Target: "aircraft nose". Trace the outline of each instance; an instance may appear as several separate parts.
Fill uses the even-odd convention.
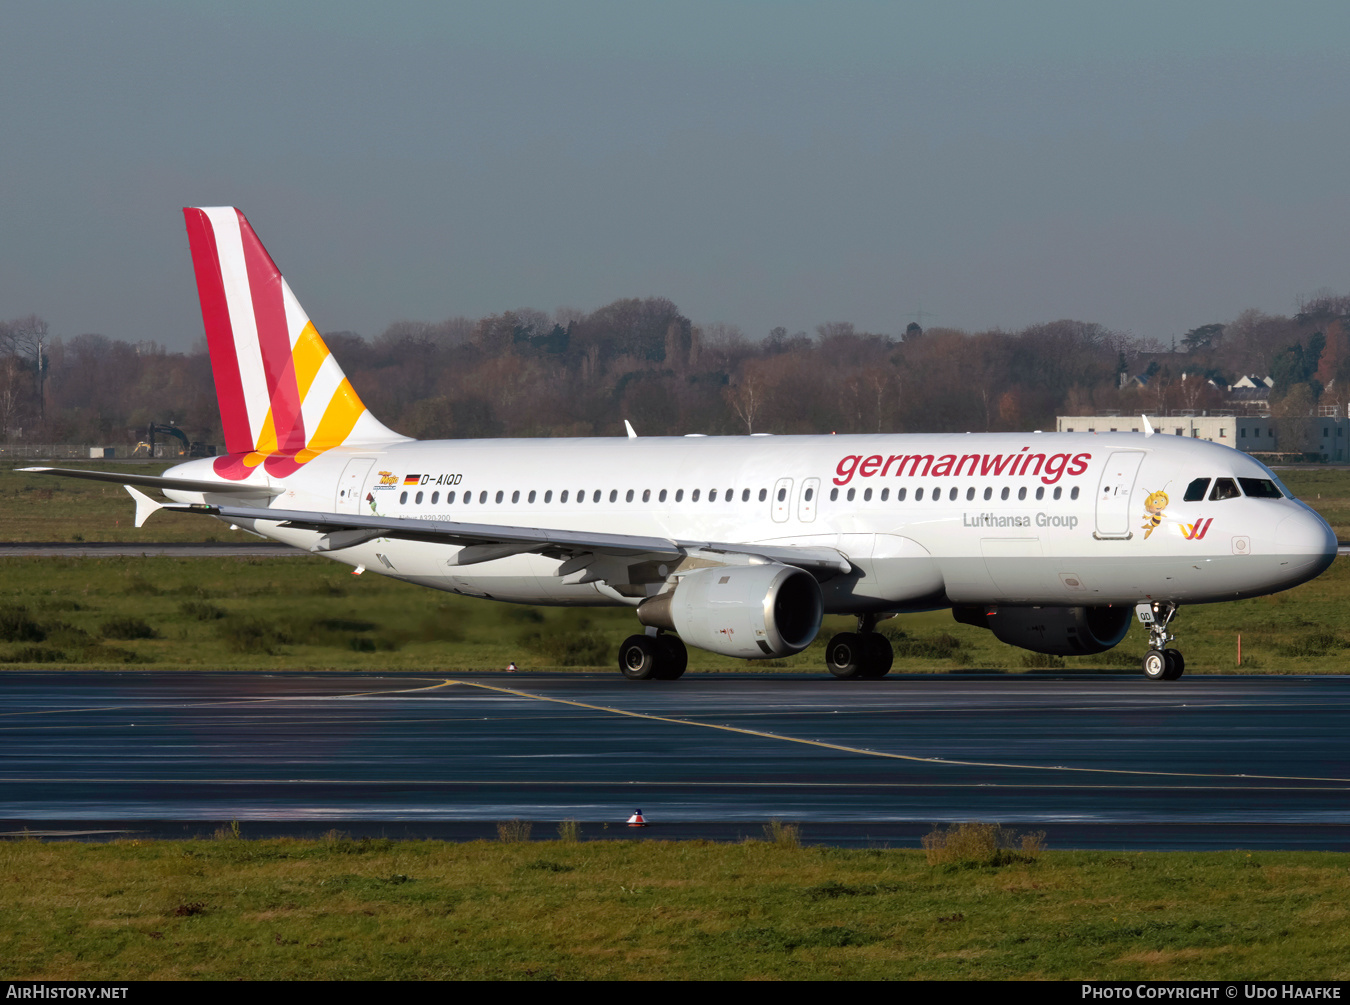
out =
[[[1310,574],[1315,576],[1328,567],[1336,557],[1338,544],[1335,534],[1327,523],[1317,514],[1311,510],[1284,518],[1276,527],[1275,540],[1276,549],[1279,554],[1302,560],[1299,565],[1314,564],[1317,568]]]

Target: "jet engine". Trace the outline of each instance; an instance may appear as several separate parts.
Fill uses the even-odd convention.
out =
[[[953,617],[959,622],[990,629],[1000,641],[1032,651],[1055,655],[1086,655],[1104,652],[1121,642],[1127,633],[1133,612],[1129,606],[1101,607],[1034,607],[993,606],[989,607],[953,607]]]
[[[790,656],[803,650],[814,640],[823,620],[823,598],[816,580],[804,570],[777,564],[700,568],[681,577],[675,589],[644,601],[637,609],[638,619],[645,625],[676,631],[686,644],[732,657],[754,659]]]

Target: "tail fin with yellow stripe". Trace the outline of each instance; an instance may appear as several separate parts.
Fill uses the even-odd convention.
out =
[[[338,446],[371,446],[405,440],[370,415],[242,213],[232,207],[185,208],[184,211],[228,454],[216,462],[218,474],[242,479],[261,463],[269,475],[288,475],[320,453]]]

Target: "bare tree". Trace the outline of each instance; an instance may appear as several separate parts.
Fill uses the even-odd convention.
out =
[[[5,327],[4,338],[9,353],[31,362],[36,376],[39,419],[45,419],[45,403],[44,384],[48,365],[49,327],[45,320],[34,314],[8,323]]]

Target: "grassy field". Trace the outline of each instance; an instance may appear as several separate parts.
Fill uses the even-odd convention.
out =
[[[258,841],[231,839],[89,845],[19,841],[0,844],[0,954],[10,979],[976,979],[1347,979],[1350,975],[1350,862],[1344,854],[1247,852],[1140,854],[1054,851],[993,866],[990,859],[930,865],[921,851],[851,850],[798,846],[791,827],[781,827],[775,839],[732,844],[605,841],[470,842]]]
[[[317,557],[277,559],[174,559],[168,558],[0,559],[0,665],[188,669],[385,669],[459,672],[503,668],[510,659],[529,670],[590,667],[611,670],[619,641],[639,627],[628,609],[567,610],[506,605],[436,592],[367,573],[355,577],[343,566]],[[1343,599],[1350,593],[1350,563],[1337,562],[1320,578],[1281,595],[1184,609],[1173,624],[1190,673],[1222,672],[1297,673],[1350,671],[1350,617]],[[904,616],[882,623],[897,652],[895,672],[1137,671],[1147,640],[1138,624],[1120,646],[1104,654],[1058,660],[1003,645],[985,630],[957,624],[946,611]],[[851,618],[830,618],[814,646],[787,660],[738,661],[691,649],[690,671],[823,672],[823,645],[830,633],[851,628]],[[1242,632],[1243,666],[1236,667],[1237,633]]]

